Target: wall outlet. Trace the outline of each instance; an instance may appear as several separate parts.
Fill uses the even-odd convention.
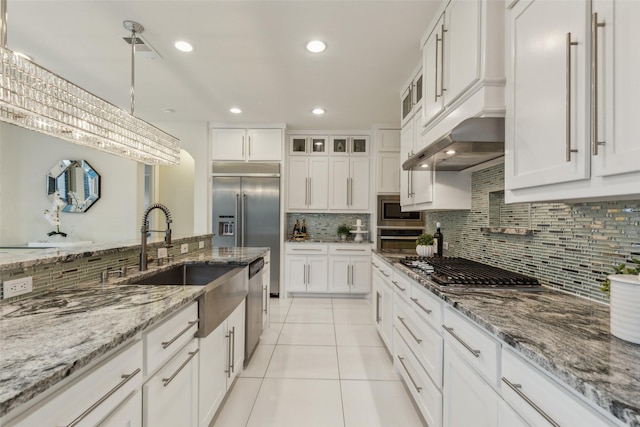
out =
[[[31,293],[33,289],[33,285],[32,276],[28,276],[28,277],[5,281],[3,283],[3,298],[5,299],[29,293]]]
[[[181,254],[185,254],[188,253],[188,243],[183,243],[185,244],[181,244],[180,251]]]
[[[199,249],[204,249],[204,241],[200,241],[199,244]]]
[[[449,250],[449,243],[447,242],[443,242],[443,250]]]
[[[165,258],[168,256],[168,252],[167,248],[158,248],[157,257],[160,258]]]

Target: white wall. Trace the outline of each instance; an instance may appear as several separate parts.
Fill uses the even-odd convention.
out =
[[[159,191],[158,202],[163,204],[168,207],[172,215],[172,232],[174,236],[189,236],[193,235],[194,223],[194,179],[195,163],[193,158],[186,150],[182,149],[180,155],[180,165],[172,166],[160,166],[158,169],[158,175]],[[160,229],[164,229],[164,221],[163,225]]]
[[[51,205],[45,190],[46,174],[61,159],[85,159],[101,176],[101,197],[86,213],[61,213],[61,230],[76,239],[103,242],[138,239],[143,197],[143,166],[137,162],[33,132],[12,125],[0,124],[0,231],[0,245],[23,245],[28,242],[47,239],[48,232],[54,229],[43,217],[44,209],[50,209]]]

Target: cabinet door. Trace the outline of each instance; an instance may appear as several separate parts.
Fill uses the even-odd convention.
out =
[[[528,427],[529,425],[508,405],[501,399],[499,400],[498,415],[498,427]]]
[[[211,134],[211,158],[216,161],[221,160],[245,160],[245,141],[246,133],[245,129],[212,129]]]
[[[206,337],[199,339],[199,347],[200,351],[199,364],[199,427],[208,427],[225,395],[227,388],[227,383],[225,371],[227,367],[227,338],[225,338],[226,321]]]
[[[326,256],[311,256],[307,258],[307,276],[308,280],[307,285],[307,291],[312,292],[326,292],[328,289],[328,261]]]
[[[141,391],[136,391],[130,398],[123,403],[111,414],[102,422],[97,425],[100,427],[120,427],[124,426],[129,427],[142,427],[142,395]]]
[[[369,138],[366,136],[355,136],[350,138],[349,153],[353,156],[368,156],[369,152]]]
[[[371,264],[370,257],[351,257],[351,292],[364,293],[369,293],[371,290]]]
[[[368,157],[357,157],[350,159],[350,180],[348,190],[349,188],[349,208],[353,210],[361,210],[365,211],[369,210],[369,202],[370,166],[370,161]]]
[[[227,389],[229,388],[237,375],[242,372],[244,360],[245,340],[245,301],[243,300],[227,319],[227,333],[231,332],[231,371],[231,375],[227,375]]]
[[[376,151],[390,151],[395,152],[400,150],[400,129],[380,129],[375,132],[375,137]]]
[[[309,170],[308,174],[309,178],[309,185],[308,197],[309,201],[308,206],[309,209],[328,209],[328,162],[327,158],[309,158]],[[295,185],[301,185],[300,181]]]
[[[330,139],[330,154],[333,156],[345,155],[345,156],[349,154],[349,141],[350,143],[349,137],[343,136],[332,136]]]
[[[339,256],[329,256],[329,263],[330,292],[350,292],[351,288],[351,266],[349,257]]]
[[[290,291],[306,291],[307,276],[306,275],[307,271],[306,256],[287,256],[286,261],[286,266],[287,288]]]
[[[484,427],[492,427],[497,425],[498,403],[499,397],[463,359],[455,350],[445,343],[444,362],[443,397],[444,427],[461,427],[465,426]]]
[[[269,161],[278,161],[282,160],[282,129],[251,129],[247,131],[247,147],[246,152],[248,160]]]
[[[400,192],[400,196],[401,206],[407,206],[413,204],[413,197],[411,187],[411,171],[406,171],[401,169],[402,163],[408,159],[413,154],[414,136],[414,123],[412,119],[404,125],[401,132],[401,137],[400,166],[401,171]]]
[[[199,360],[197,340],[193,339],[190,343],[185,346],[180,352],[149,379],[143,387],[143,426],[148,427],[172,427],[177,426],[198,427],[198,368]]]
[[[542,185],[580,180],[590,177],[590,160],[588,138],[587,88],[589,83],[585,55],[588,42],[586,27],[590,2],[552,2],[541,0],[529,0],[518,2],[509,14],[511,46],[510,69],[507,78],[511,85],[507,96],[505,184],[507,189],[527,188]]]
[[[308,137],[302,136],[290,136],[289,143],[289,151],[290,155],[307,155],[307,150]]]
[[[637,24],[637,18],[640,14],[640,1],[613,1],[595,0],[593,4],[593,11],[598,14],[598,22],[606,24],[597,29],[598,43],[597,50],[598,104],[597,117],[591,117],[597,125],[593,130],[598,131],[597,140],[604,143],[592,151],[595,176],[606,176],[631,172],[640,171],[640,145],[638,141],[638,125],[637,114],[640,109],[640,89],[637,83],[637,78],[640,74],[640,51],[637,47],[637,42],[640,38],[640,28]]]
[[[411,189],[413,200],[412,199],[413,204],[427,203],[433,201],[434,185],[434,168],[432,163],[427,168],[417,167],[411,173]],[[420,132],[423,127],[424,120],[422,115],[416,115],[414,119],[414,124],[413,126],[414,134],[413,138],[416,151],[421,150],[423,145],[421,141]]]
[[[288,206],[290,210],[305,209],[308,207],[308,158],[292,158],[289,159],[288,188]]]
[[[422,113],[425,125],[442,112],[444,108],[443,95],[443,86],[444,82],[442,73],[444,56],[442,42],[442,28],[444,24],[444,13],[438,21],[433,31],[427,39],[423,47],[423,84],[424,88],[423,113]]]
[[[377,154],[377,193],[400,193],[400,178],[401,174],[400,159],[400,154],[397,152],[382,152]]]
[[[482,1],[452,0],[446,10],[446,19],[444,38],[445,59],[444,64],[445,92],[445,99],[447,105],[456,100],[461,94],[478,80],[480,76],[480,65],[482,37],[480,24]]]
[[[309,137],[309,141],[308,154],[313,155],[326,155],[328,152],[328,142],[329,138],[325,136],[313,136]]]
[[[329,205],[330,209],[349,209],[350,205],[350,194],[351,179],[349,171],[349,166],[350,162],[348,157],[336,157],[329,159],[329,175],[328,173],[330,192],[330,201]]]

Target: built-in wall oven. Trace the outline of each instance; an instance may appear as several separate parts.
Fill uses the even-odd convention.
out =
[[[423,233],[425,229],[425,221],[423,212],[403,212],[400,203],[400,197],[397,195],[379,195],[377,206],[377,248],[380,250],[396,250],[415,249],[415,241],[419,235]]]

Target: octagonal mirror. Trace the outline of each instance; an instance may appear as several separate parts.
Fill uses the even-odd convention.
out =
[[[60,160],[51,170],[47,176],[47,195],[53,203],[57,193],[65,204],[61,211],[79,213],[86,212],[100,197],[100,176],[86,160]]]

